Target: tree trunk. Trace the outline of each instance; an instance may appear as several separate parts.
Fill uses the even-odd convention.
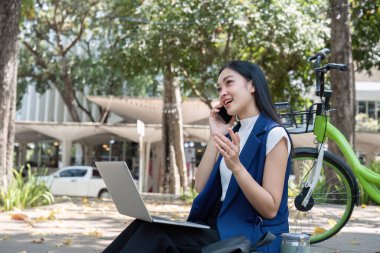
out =
[[[175,156],[179,174],[180,184],[182,188],[183,193],[185,193],[187,189],[188,182],[187,175],[187,170],[184,146],[183,122],[181,104],[181,98],[180,89],[179,85],[178,80],[175,80],[173,84],[174,88],[175,101],[176,103],[175,107],[177,108],[175,111],[177,115],[174,115],[173,126],[174,127],[173,131],[174,135],[173,137],[174,147],[176,151],[176,156]]]
[[[75,105],[74,90],[72,80],[69,74],[69,67],[66,59],[64,57],[62,60],[62,80],[64,85],[63,86],[64,90],[60,89],[60,93],[64,102],[68,109],[69,113],[71,117],[74,122],[81,122],[78,111]]]
[[[0,187],[6,189],[12,174],[11,173],[13,166],[13,155],[14,141],[15,125],[16,91],[17,69],[18,43],[19,22],[21,1],[19,0],[0,0],[0,82],[0,162]]]
[[[352,56],[350,22],[349,0],[330,0],[331,30],[331,62],[348,64],[349,68],[349,72],[343,72],[335,70],[331,71],[331,83],[333,94],[331,101],[331,107],[337,110],[332,112],[332,119],[335,125],[345,136],[352,146],[354,145],[355,115],[355,98],[354,75]],[[333,153],[341,155],[335,143],[329,142],[329,149],[331,149]]]
[[[72,86],[70,86],[67,84],[65,84],[65,89],[68,89],[65,91],[60,91],[61,96],[64,103],[67,107],[69,113],[71,117],[73,122],[81,122],[81,120],[79,116],[78,111],[75,105],[75,100],[74,98]]]
[[[187,185],[187,178],[183,142],[183,134],[181,104],[181,98],[178,83],[174,81],[174,78],[172,73],[170,63],[166,67],[164,75],[164,100],[162,124],[163,142],[164,147],[163,150],[163,166],[164,170],[163,185],[163,191],[167,193],[179,194],[179,186],[181,186],[185,192]]]

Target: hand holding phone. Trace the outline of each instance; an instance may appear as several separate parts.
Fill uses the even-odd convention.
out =
[[[232,117],[232,116],[228,114],[226,109],[223,105],[223,107],[219,108],[219,112],[217,113],[220,119],[226,124],[228,124],[230,121]]]

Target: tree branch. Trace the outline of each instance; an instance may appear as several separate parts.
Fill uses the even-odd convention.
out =
[[[92,38],[91,37],[88,41],[86,40],[83,41],[84,43],[85,44],[80,46],[83,48],[83,49],[87,54],[90,60],[92,61],[92,57],[93,59],[92,54],[90,48],[90,42]]]
[[[90,120],[93,122],[95,122],[95,120],[92,115],[91,112],[82,105],[79,100],[75,93],[75,91],[73,91],[73,96],[79,108],[85,112],[88,117],[89,115]]]
[[[71,43],[64,49],[63,48],[62,55],[63,56],[65,56],[68,51],[79,41],[83,34],[84,30],[84,22],[85,18],[83,18],[81,24],[79,33],[77,35]]]
[[[22,42],[25,47],[35,56],[37,65],[38,65],[46,69],[48,68],[47,64],[46,63],[43,59],[41,55],[36,51],[38,50],[34,50],[30,44],[28,42],[24,41]]]
[[[226,60],[229,59],[230,42],[231,38],[232,27],[231,26],[233,25],[229,24],[227,34],[227,39],[226,44],[224,50],[224,61],[228,61]]]
[[[41,41],[43,41],[43,40],[47,42],[49,44],[54,47],[54,44],[50,41],[48,39],[46,34],[42,33],[39,31],[38,30],[36,25],[34,24],[32,27],[32,28],[35,33],[37,38]]]
[[[187,81],[190,85],[192,90],[200,100],[204,103],[205,103],[211,110],[212,106],[211,104],[212,100],[206,97],[203,92],[199,90],[195,84],[190,78],[186,70],[183,70],[183,73]]]
[[[58,47],[62,56],[64,56],[63,52],[63,48],[61,38],[60,36],[61,34],[62,23],[60,27],[57,23],[57,20],[56,20],[58,8],[57,7],[58,3],[56,2],[54,2],[54,9],[53,26],[54,31],[55,29],[56,35],[55,34],[56,41],[57,47]]]
[[[38,0],[36,0],[37,3],[40,9],[44,8],[43,7],[42,3]]]
[[[92,7],[99,3],[97,2],[99,1],[94,1],[96,2],[91,3],[88,9],[84,14],[82,19],[81,20],[80,24],[80,28],[79,32],[72,42],[64,49],[62,55],[65,56],[68,51],[80,40],[83,34],[85,26],[85,21]]]

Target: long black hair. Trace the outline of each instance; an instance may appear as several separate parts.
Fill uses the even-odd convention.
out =
[[[264,73],[260,67],[256,64],[246,61],[231,61],[225,65],[221,68],[218,75],[225,69],[228,68],[235,71],[245,78],[248,81],[252,81],[252,85],[254,86],[255,90],[254,95],[256,103],[260,111],[277,123],[282,124],[278,116],[273,103],[272,100]]]

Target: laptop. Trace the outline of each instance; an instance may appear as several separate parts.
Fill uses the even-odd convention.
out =
[[[128,167],[126,163],[121,161],[112,161],[108,162],[95,162],[96,165],[107,187],[113,201],[119,213],[131,217],[149,222],[167,224],[189,227],[210,229],[209,226],[186,221],[175,221],[150,215],[150,214],[139,192]]]

